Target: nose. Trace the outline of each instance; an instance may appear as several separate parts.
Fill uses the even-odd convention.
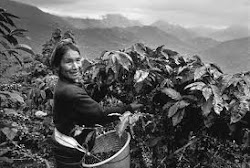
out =
[[[73,69],[79,69],[80,66],[78,62],[76,60],[74,63],[73,61],[72,68]]]

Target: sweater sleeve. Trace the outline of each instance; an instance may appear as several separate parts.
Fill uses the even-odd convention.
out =
[[[104,121],[109,119],[108,118],[107,115],[111,113],[121,113],[121,114],[128,110],[131,110],[131,106],[129,105],[119,106],[107,107],[103,107],[97,102],[90,97],[84,89],[79,89],[76,94],[73,105],[74,111],[76,112],[78,120],[79,120],[86,123],[87,122],[91,124],[100,123],[106,122]]]

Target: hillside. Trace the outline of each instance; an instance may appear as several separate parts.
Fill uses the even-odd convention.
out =
[[[114,50],[130,46],[136,42],[142,42],[149,46],[165,45],[168,48],[176,50],[181,53],[184,52],[192,52],[189,46],[175,36],[165,32],[155,27],[149,26],[132,26],[141,24],[138,21],[130,20],[119,15],[108,15],[102,18],[104,20],[80,19],[67,19],[45,13],[39,9],[28,5],[8,0],[2,0],[0,3],[1,6],[21,18],[17,23],[17,25],[28,30],[28,36],[32,39],[28,40],[26,38],[23,42],[30,45],[36,53],[40,53],[43,45],[51,36],[52,31],[56,28],[60,28],[64,31],[71,29],[75,35],[76,40],[81,50],[87,57],[92,58],[99,56],[102,51],[107,50]]]
[[[105,50],[117,50],[123,48],[129,47],[133,44],[139,42],[153,48],[164,44],[166,48],[174,50],[182,54],[187,54],[191,55],[196,54],[200,54],[206,60],[218,63],[224,69],[230,72],[234,72],[247,69],[249,60],[249,38],[244,38],[220,43],[212,38],[202,37],[198,36],[189,29],[176,25],[172,25],[166,22],[158,22],[150,26],[132,26],[140,23],[136,21],[127,19],[119,15],[108,15],[101,20],[87,19],[67,19],[46,13],[35,7],[9,0],[0,0],[0,6],[6,9],[10,12],[20,17],[20,20],[16,20],[17,25],[28,30],[27,34],[31,40],[25,39],[19,41],[30,45],[34,49],[35,53],[41,53],[42,46],[51,36],[51,34],[55,28],[59,28],[63,31],[72,30],[75,35],[77,43],[78,44],[83,55],[91,59],[99,56]],[[226,32],[221,30],[219,33]]]
[[[171,34],[161,30],[159,28],[151,26],[145,26],[141,27],[135,26],[136,27],[130,27],[125,29],[128,31],[134,33],[134,34],[137,38],[137,42],[142,42],[152,47],[156,47],[161,45],[165,45],[167,49],[168,48],[174,50],[175,50],[180,53],[184,53],[189,54],[193,53],[194,51],[190,45],[184,42],[175,36]]]
[[[249,36],[250,31],[249,27],[245,26],[233,25],[231,26],[226,28],[212,33],[208,35],[210,36],[208,37],[210,37],[217,40],[222,41],[226,41],[235,39],[242,38]]]
[[[182,40],[184,40],[192,38],[197,37],[197,34],[193,31],[185,28],[179,25],[170,24],[170,23],[163,21],[157,21],[150,25],[153,26],[154,26],[166,32],[167,33],[171,34],[177,37]]]
[[[202,51],[212,47],[214,47],[219,44],[221,43],[211,38],[203,37],[196,37],[194,38],[188,39],[187,42],[197,51]]]
[[[81,30],[79,29],[75,31],[75,36],[81,38],[77,38],[77,42],[82,45],[80,45],[81,50],[89,57],[95,57],[99,56],[102,51],[109,50],[116,50],[129,47],[135,43],[142,43],[146,44],[150,47],[154,48],[161,45],[165,45],[168,48],[179,52],[180,53],[194,53],[193,49],[185,43],[174,36],[163,31],[155,27],[149,26],[141,26],[143,27],[136,26],[133,27],[121,28],[117,27],[113,28],[94,28]]]
[[[59,26],[66,29],[71,27],[69,24],[59,17],[46,13],[45,13],[36,7],[35,7],[21,3],[16,2],[9,0],[1,0],[0,2],[0,6],[7,10],[9,12],[19,17],[21,19],[16,19],[15,22],[17,26],[18,27],[23,28],[28,30],[27,34],[30,38],[30,40],[24,39],[20,39],[20,42],[23,42],[30,45],[34,50],[36,53],[41,51],[41,45],[45,43],[45,41],[49,39],[51,33],[55,28]]]
[[[206,50],[200,53],[201,57],[206,61],[217,63],[220,66],[224,72],[229,73],[234,73],[244,71],[249,71],[250,69],[250,46],[249,48],[250,41],[250,37],[245,37],[247,38],[242,38],[223,42],[216,46]]]

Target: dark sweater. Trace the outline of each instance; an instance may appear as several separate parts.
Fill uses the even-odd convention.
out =
[[[123,113],[128,110],[131,110],[131,106],[129,105],[113,107],[109,107],[105,108],[103,107],[97,102],[90,97],[87,93],[84,86],[80,84],[73,82],[63,78],[60,78],[58,82],[55,90],[54,99],[53,118],[56,128],[62,133],[69,136],[73,136],[71,134],[72,129],[77,125],[81,126],[84,125],[90,127],[96,124],[104,124],[111,121],[107,115],[111,113]],[[99,94],[102,95],[104,94]]]

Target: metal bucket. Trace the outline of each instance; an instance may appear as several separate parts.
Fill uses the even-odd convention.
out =
[[[108,152],[113,151],[117,151],[114,155],[100,162],[91,164],[82,163],[83,168],[84,167],[90,168],[130,168],[130,147],[129,145],[131,138],[130,134],[126,132],[120,137],[117,134],[115,130],[110,131],[104,134],[97,137],[93,148],[91,153],[95,155],[97,153]]]

